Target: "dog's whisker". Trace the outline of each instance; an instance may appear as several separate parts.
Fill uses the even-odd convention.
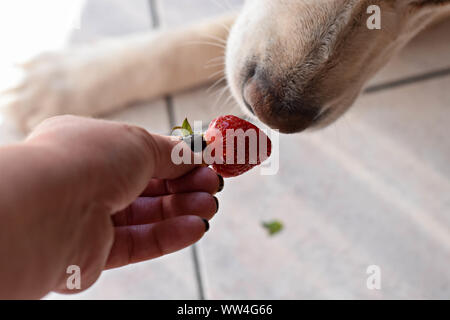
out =
[[[223,66],[226,64],[224,63],[219,63],[215,64],[205,65],[205,68],[213,68]],[[223,70],[222,71],[223,73]]]
[[[223,113],[224,107],[224,105],[220,103],[221,99],[221,97],[220,97],[216,99],[213,105],[214,110],[215,109],[219,109],[221,113]]]
[[[226,45],[227,42],[226,39],[223,39],[209,34],[206,34],[202,36],[208,39],[218,41],[218,43],[222,43],[222,44]]]
[[[223,63],[219,63],[206,65],[205,66],[206,69],[213,68],[222,67],[226,66],[225,65],[224,61]],[[221,70],[222,72],[224,71],[222,70]]]
[[[225,103],[226,105],[230,103],[230,101],[234,100],[233,99],[233,96],[231,95],[229,95],[225,101]]]
[[[217,104],[223,97],[227,91],[228,89],[227,87],[223,87],[225,88],[221,89],[220,94],[219,94],[217,99],[216,102],[216,106]]]
[[[211,42],[203,41],[194,41],[190,42],[187,42],[184,44],[189,45],[207,45],[220,48],[223,49],[225,49],[225,46],[223,44]]]
[[[224,76],[220,78],[213,83],[206,91],[207,93],[211,93],[220,83],[226,80],[225,77],[226,76]]]
[[[217,59],[208,61],[205,65],[205,67],[220,66],[225,65],[225,59],[223,58],[219,60]]]
[[[222,23],[218,23],[219,26],[224,28],[225,31],[229,34],[231,30],[230,27],[229,27]]]
[[[224,78],[225,74],[224,76],[224,70],[220,69],[222,70],[219,70],[211,74],[208,78],[209,79],[211,79],[217,76],[218,75],[222,74],[221,78]]]
[[[225,65],[225,57],[221,55],[221,56],[216,57],[209,60],[205,63],[205,68],[208,68],[221,66]]]
[[[216,83],[206,90],[207,94],[211,94],[214,95],[214,93],[213,92],[217,89],[218,91],[218,88],[223,81],[225,81],[225,79],[219,79]]]
[[[221,55],[221,56],[216,57],[209,60],[208,60],[206,64],[218,61],[225,61],[225,56]]]
[[[212,98],[216,97],[216,98],[221,96],[223,92],[226,89],[224,88],[220,88],[222,89],[216,88],[216,89],[213,93],[211,89],[208,93],[211,97]]]

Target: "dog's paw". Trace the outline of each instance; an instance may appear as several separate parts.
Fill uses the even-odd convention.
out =
[[[57,54],[44,54],[20,66],[22,73],[22,79],[14,84],[3,92],[3,96],[5,103],[6,112],[14,119],[22,130],[29,131],[36,125],[43,120],[49,117],[60,114],[67,113],[74,109],[73,92],[70,82],[70,71],[68,64],[62,56]]]
[[[63,52],[44,54],[39,56],[17,67],[21,70],[21,80],[10,83],[0,91],[0,103],[7,113],[18,125],[26,133],[43,120],[56,115],[67,114],[90,115],[88,107],[95,108],[88,98],[92,96],[93,84],[89,74],[95,71],[91,64],[95,63],[90,57],[77,54]]]

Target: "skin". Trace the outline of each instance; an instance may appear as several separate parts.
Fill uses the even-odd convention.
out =
[[[202,218],[210,220],[218,209],[213,195],[219,190],[219,177],[209,168],[192,165],[174,165],[170,158],[171,150],[176,142],[167,137],[151,134],[140,128],[118,123],[67,116],[50,118],[38,126],[24,142],[0,148],[0,255],[3,261],[0,265],[0,299],[39,298],[51,291],[64,292],[68,275],[65,271],[69,265],[78,265],[81,270],[81,291],[89,288],[105,269],[115,268],[165,255],[189,246],[199,240],[206,232],[206,225]]]

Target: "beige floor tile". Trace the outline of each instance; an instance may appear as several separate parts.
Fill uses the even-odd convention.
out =
[[[370,84],[377,84],[400,79],[407,77],[438,70],[450,67],[450,43],[449,39],[450,25],[450,19],[423,31],[414,39],[375,76],[370,82]]]
[[[71,42],[75,44],[83,43],[87,43],[99,40],[106,37],[112,37],[121,36],[133,33],[146,31],[151,29],[151,20],[150,9],[148,4],[148,0],[134,0],[130,1],[122,0],[87,0],[80,17],[79,22],[80,28],[74,30],[71,36]]]
[[[151,132],[162,134],[167,134],[169,130],[169,120],[165,100],[158,100],[158,101],[136,104],[138,105],[131,106],[107,116],[104,118],[111,120],[124,122],[142,127]]]
[[[225,88],[221,87],[212,91],[205,87],[175,95],[172,99],[174,107],[174,116],[176,124],[181,124],[183,120],[187,117],[192,124],[196,121],[202,121],[203,127],[207,126],[211,120],[221,115],[228,114],[242,115],[242,112],[233,99],[228,99],[229,95],[228,90],[224,92]]]
[[[25,134],[22,133],[17,126],[10,121],[4,114],[0,113],[0,146],[17,142],[22,140],[25,138]]]
[[[177,27],[198,21],[198,20],[222,14],[226,12],[238,10],[245,0],[168,0],[159,0],[162,24],[167,27]]]
[[[192,262],[190,249],[155,260],[104,272],[98,282],[84,292],[76,295],[61,295],[53,293],[47,296],[46,299],[142,299],[198,299],[197,286],[194,276],[194,267]]]
[[[447,298],[450,293],[450,272],[447,267],[450,260],[450,168],[450,137],[448,133],[450,96],[447,89],[450,85],[450,77],[373,95],[363,96],[345,118],[324,131],[280,137],[280,172],[274,176],[260,176],[257,170],[236,179],[227,180],[221,196],[221,210],[211,223],[211,231],[202,241],[201,248],[202,260],[205,266],[207,294],[209,298],[266,298]],[[380,266],[382,273],[382,291],[371,291],[366,288],[366,268],[372,264]],[[261,221],[280,218],[287,226],[281,234],[270,239],[260,226]]]

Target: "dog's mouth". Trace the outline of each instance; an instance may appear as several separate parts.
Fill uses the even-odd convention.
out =
[[[249,77],[246,81],[242,81],[240,100],[242,105],[248,112],[273,129],[277,129],[282,133],[298,133],[309,129],[313,130],[325,128],[341,116],[351,106],[358,96],[363,86],[354,85],[351,90],[339,92],[333,97],[330,90],[323,90],[311,88],[307,91],[316,93],[308,95],[302,93],[303,91],[296,88],[287,88],[280,83],[267,80],[264,76],[256,73]]]
[[[329,109],[323,112],[318,115],[307,124],[303,121],[298,121],[300,122],[288,120],[286,122],[282,122],[278,121],[275,123],[272,121],[268,121],[265,119],[258,116],[253,110],[248,103],[244,102],[247,108],[253,115],[273,129],[276,129],[283,133],[289,134],[296,133],[311,129],[311,130],[318,129],[325,127],[331,120],[331,110]]]

